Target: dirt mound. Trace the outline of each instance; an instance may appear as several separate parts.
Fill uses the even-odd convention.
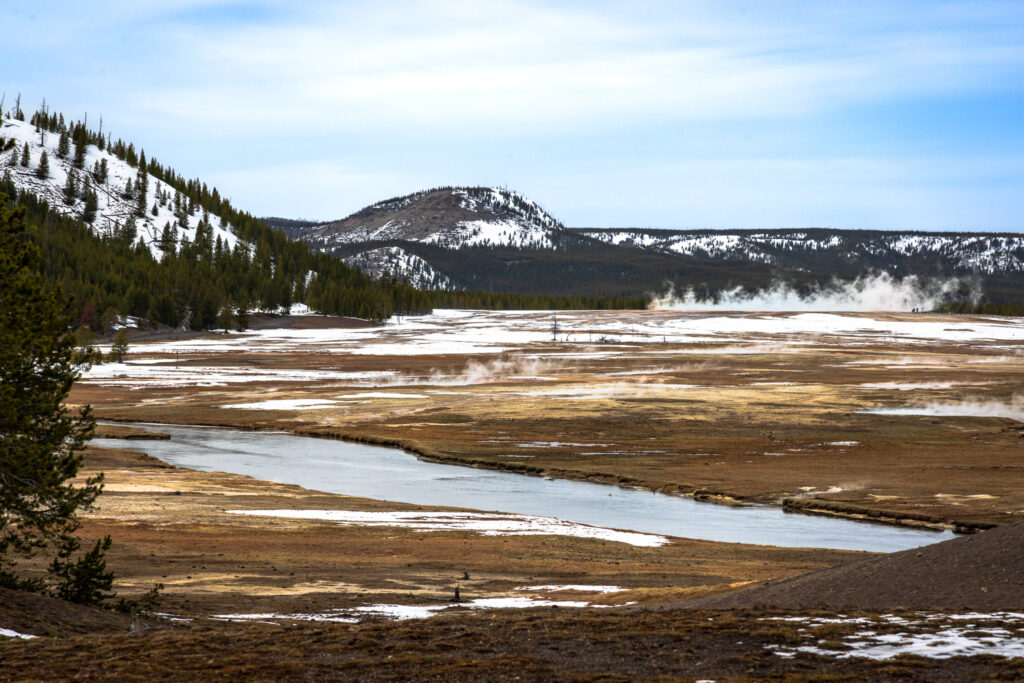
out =
[[[686,607],[721,608],[775,607],[789,609],[862,609],[866,610],[927,609],[1005,610],[1024,608],[1024,521],[924,547],[858,561],[763,585],[755,588],[711,597],[686,603]]]
[[[79,605],[36,593],[0,588],[0,628],[10,629],[23,634],[41,636],[60,636],[104,632],[127,632],[130,620],[129,616],[120,612]]]

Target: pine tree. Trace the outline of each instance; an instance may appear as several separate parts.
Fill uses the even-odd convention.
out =
[[[113,572],[107,570],[105,556],[112,543],[109,535],[97,541],[94,547],[76,561],[72,561],[71,555],[81,547],[80,541],[73,536],[67,535],[62,538],[58,548],[58,554],[51,564],[48,572],[57,580],[53,592],[57,597],[71,602],[88,605],[99,605],[111,598],[115,597],[115,593],[106,593],[112,588],[114,576]]]
[[[127,330],[121,327],[116,334],[111,348],[110,359],[115,362],[121,362],[127,353],[129,342]]]
[[[81,368],[73,363],[74,343],[61,296],[44,285],[38,249],[28,240],[23,207],[10,209],[6,197],[0,195],[0,306],[0,398],[0,583],[15,588],[39,584],[22,580],[16,574],[18,558],[30,558],[50,544],[63,544],[78,528],[77,510],[90,506],[102,490],[102,475],[91,477],[77,487],[69,483],[77,476],[84,444],[91,436],[95,424],[88,407],[72,418],[63,404]]]
[[[64,196],[64,200],[66,204],[70,205],[74,204],[78,194],[78,190],[77,175],[72,168],[69,170],[63,192]]]
[[[30,159],[30,153],[29,146],[28,142],[25,142],[22,152],[20,163],[21,167],[28,167]]]
[[[105,185],[108,177],[108,164],[106,158],[102,157],[98,163],[96,174],[97,181],[101,184]]]
[[[91,224],[95,221],[98,209],[98,198],[96,192],[89,187],[84,199],[83,220],[87,223]]]
[[[57,154],[62,159],[66,159],[70,150],[70,140],[66,130],[61,130],[58,141],[58,147]]]
[[[140,218],[145,216],[147,207],[146,192],[146,186],[140,183],[136,183],[137,196],[135,210],[135,216]]]
[[[175,231],[169,222],[167,222],[162,230],[159,246],[165,256],[173,256],[175,252]]]
[[[74,137],[75,150],[74,153],[73,163],[76,168],[81,169],[84,167],[85,157],[87,144],[84,131],[80,133],[76,133]]]
[[[40,160],[39,164],[36,170],[36,176],[41,179],[47,179],[49,176],[49,165],[47,151],[43,151]]]

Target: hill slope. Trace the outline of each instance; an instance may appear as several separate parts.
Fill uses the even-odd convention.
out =
[[[745,590],[719,595],[691,602],[687,606],[697,608],[724,608],[775,607],[787,609],[860,609],[864,610],[931,609],[1008,610],[1024,608],[1024,574],[1019,570],[1024,564],[1024,521],[932,545],[850,563]]]
[[[517,248],[553,248],[555,243],[550,232],[560,229],[560,224],[533,202],[515,193],[495,188],[440,188],[391,199],[371,205],[343,219],[305,228],[299,227],[301,237],[322,250],[344,244],[389,241],[423,242],[453,249],[469,246],[509,246]]]
[[[147,246],[156,258],[162,256],[161,239],[164,227],[171,226],[173,239],[178,243],[195,241],[205,213],[198,204],[173,187],[148,173],[143,173],[111,152],[93,145],[84,145],[81,167],[77,167],[71,149],[63,157],[59,154],[60,134],[39,130],[31,124],[17,119],[0,118],[0,144],[6,151],[0,155],[0,173],[8,174],[19,189],[30,191],[60,213],[86,221],[99,236],[114,237],[129,224],[134,225],[136,234],[134,240]],[[213,241],[220,240],[225,247],[233,250],[239,241],[232,226],[224,220],[209,220]],[[95,217],[90,219],[86,211],[87,187],[96,193]],[[50,171],[40,177],[39,168],[45,151]],[[69,176],[74,176],[77,192],[65,192]],[[95,173],[102,162],[106,167],[106,174]],[[27,145],[27,165],[22,165]]]

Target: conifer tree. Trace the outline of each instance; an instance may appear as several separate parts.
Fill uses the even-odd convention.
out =
[[[66,159],[70,151],[70,140],[66,130],[61,130],[58,141],[58,148],[57,153],[60,158]]]
[[[108,176],[108,165],[107,161],[105,157],[102,157],[98,163],[98,167],[96,173],[97,180],[102,184],[106,184]]]
[[[75,173],[73,169],[69,169],[63,193],[65,203],[69,205],[74,204],[78,194],[77,174]]]
[[[175,230],[168,221],[165,225],[161,234],[160,243],[160,249],[164,252],[165,257],[169,255],[173,256],[175,252]]]
[[[12,587],[39,586],[39,582],[26,581],[16,576],[18,558],[30,558],[49,545],[65,546],[78,528],[77,510],[91,505],[102,489],[102,475],[91,477],[78,487],[69,483],[77,476],[84,444],[91,436],[95,424],[88,407],[71,417],[63,404],[81,368],[73,363],[74,344],[60,295],[44,285],[38,249],[28,240],[23,207],[11,209],[5,196],[0,195],[0,300],[0,384],[0,584]]]
[[[111,348],[110,359],[115,362],[121,362],[127,353],[129,342],[127,330],[121,327],[116,334]]]
[[[25,142],[23,148],[20,163],[21,167],[28,167],[30,159],[30,153],[29,146],[28,142]]]
[[[87,143],[85,139],[85,132],[83,131],[74,135],[74,140],[75,148],[73,162],[74,166],[81,170],[84,166]]]
[[[96,192],[90,187],[88,187],[84,199],[83,220],[87,223],[91,224],[95,222],[98,208],[98,198]]]
[[[146,186],[141,183],[136,183],[137,197],[135,209],[135,216],[140,218],[145,216],[147,207],[146,192]]]
[[[36,170],[36,176],[41,179],[47,179],[49,176],[49,165],[47,151],[43,151],[40,160],[39,164]]]

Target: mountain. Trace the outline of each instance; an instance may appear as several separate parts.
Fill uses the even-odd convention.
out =
[[[831,269],[838,274],[860,274],[871,269],[880,270],[906,264],[918,269],[925,265],[957,274],[1002,275],[1024,273],[1024,235],[1007,233],[954,233],[944,232],[808,229],[744,230],[710,231],[706,230],[576,229],[578,233],[613,245],[625,245],[688,257],[761,262],[787,269]]]
[[[378,202],[340,220],[316,224],[272,218],[287,235],[307,242],[316,250],[333,255],[377,278],[386,275],[404,277],[417,286],[455,290],[510,291],[528,294],[637,296],[674,290],[693,290],[698,298],[738,287],[751,291],[783,281],[802,293],[829,283],[835,278],[849,280],[875,273],[926,278],[970,280],[963,290],[980,283],[990,301],[1017,303],[1024,292],[1024,235],[993,233],[944,233],[817,229],[735,230],[675,230],[568,228],[523,195],[497,188],[445,187]]]
[[[516,193],[496,188],[457,188],[447,187],[424,191],[375,203],[341,220],[311,225],[296,221],[294,225],[286,225],[279,219],[270,219],[287,232],[306,240],[320,249],[329,250],[340,245],[392,241],[416,242],[438,245],[448,249],[457,249],[469,246],[528,248],[555,248],[552,232],[561,229],[562,225],[532,201]]]

